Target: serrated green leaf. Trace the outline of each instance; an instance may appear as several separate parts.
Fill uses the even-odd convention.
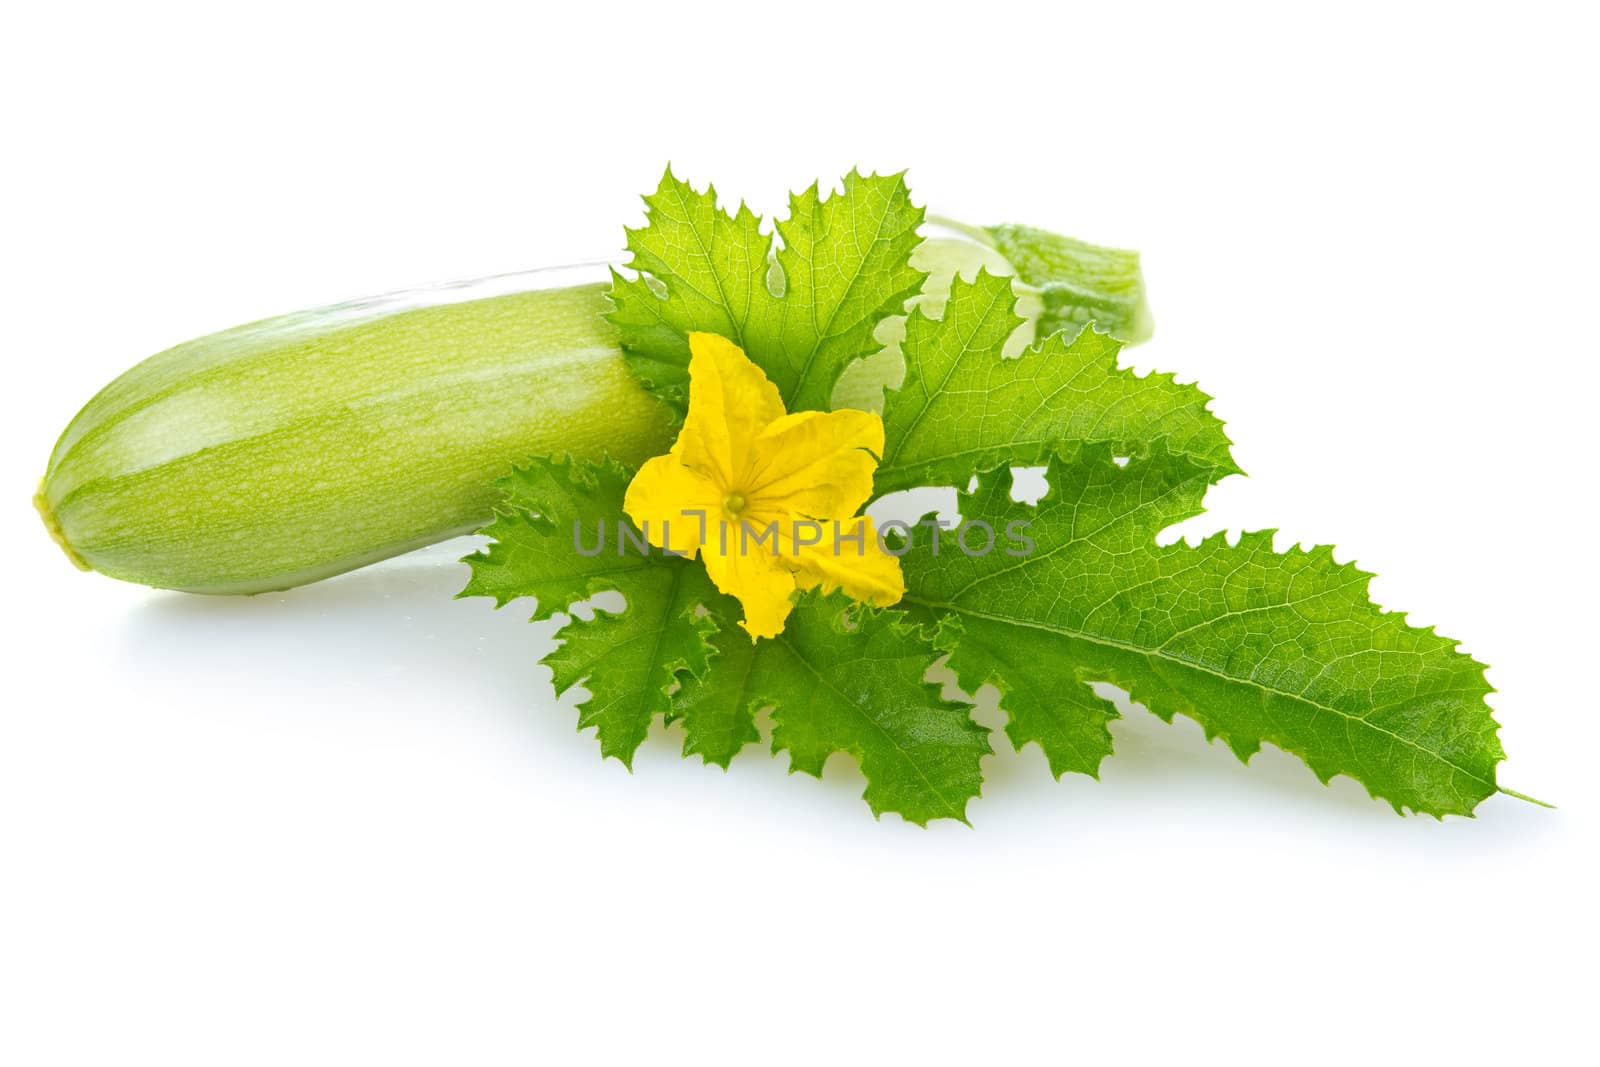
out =
[[[1116,365],[1122,343],[1096,330],[1050,335],[1014,359],[999,358],[1006,340],[1020,323],[1009,279],[980,271],[972,283],[956,278],[940,319],[930,319],[920,306],[910,313],[901,347],[907,366],[902,388],[886,395],[884,410],[886,445],[875,485],[878,493],[922,485],[965,486],[972,474],[1005,465],[1039,465],[1061,445],[1101,441],[1125,454],[1139,451],[1155,436],[1165,437],[1170,447],[1214,468],[1217,478],[1236,471],[1223,425],[1207,408],[1210,398],[1193,385],[1178,384],[1171,374],[1137,375]]]
[[[962,635],[949,662],[966,688],[993,680],[1022,734],[1053,748],[1052,761],[1076,757],[1023,722],[1082,713],[1074,701],[1055,701],[1049,681],[1066,687],[1097,680],[1119,685],[1165,720],[1186,713],[1245,760],[1267,741],[1300,756],[1323,781],[1345,773],[1397,808],[1438,815],[1467,813],[1496,790],[1495,766],[1502,757],[1481,666],[1448,640],[1373,605],[1367,597],[1368,573],[1334,561],[1330,548],[1274,552],[1271,531],[1248,534],[1232,545],[1220,534],[1199,545],[1156,546],[1157,532],[1198,512],[1214,470],[1158,444],[1123,468],[1106,446],[1091,446],[1049,465],[1050,493],[1034,508],[1010,500],[1008,478],[994,476],[961,500],[961,514],[1002,527],[1013,520],[1029,521],[1036,551],[1025,557],[913,552],[903,559],[911,603],[955,617]]]
[[[881,348],[872,332],[885,317],[902,313],[904,302],[920,288],[924,275],[908,262],[924,212],[912,204],[902,175],[847,175],[842,193],[824,197],[817,185],[791,197],[789,217],[775,224],[783,246],[774,252],[773,236],[761,233],[761,220],[742,203],[732,216],[717,207],[714,188],[700,193],[667,170],[656,193],[646,198],[648,225],[626,231],[635,279],[613,273],[611,320],[638,375],[655,391],[681,411],[687,396],[688,332],[715,332],[737,343],[778,387],[788,410],[827,409],[834,386],[845,367]]]
[[[552,669],[557,694],[581,683],[592,694],[580,707],[579,729],[595,726],[603,754],[629,764],[654,719],[671,714],[670,695],[683,677],[706,671],[716,624],[701,606],[718,595],[701,565],[655,551],[643,554],[631,541],[623,552],[617,541],[623,496],[633,472],[611,461],[592,465],[561,458],[537,458],[499,482],[504,495],[493,522],[482,531],[494,539],[486,548],[466,558],[473,573],[461,596],[490,595],[500,606],[523,596],[538,599],[533,618],[546,618],[596,594],[609,591],[621,592],[627,605],[619,614],[596,609],[592,619],[575,618],[560,632],[561,644],[544,660]]]
[[[575,549],[570,521],[620,517],[629,472],[614,464],[590,465],[543,458],[520,468],[502,483],[506,498],[488,532],[496,540],[467,560],[474,573],[464,595],[489,595],[502,604],[521,596],[539,597],[537,619],[610,589],[624,594],[625,610],[575,619],[559,633],[563,641],[544,661],[551,667],[558,694],[580,684],[592,693],[580,706],[579,729],[595,726],[603,753],[628,764],[656,718],[681,721],[686,731],[684,752],[725,767],[742,746],[759,739],[754,712],[774,707],[774,749],[791,751],[792,768],[819,776],[828,755],[839,750],[855,756],[869,782],[865,797],[875,813],[894,810],[915,823],[943,817],[964,819],[966,801],[979,793],[981,756],[990,751],[985,731],[971,720],[968,706],[939,699],[938,688],[922,679],[939,650],[896,612],[860,608],[843,596],[804,595],[779,638],[753,643],[733,624],[739,607],[714,589],[701,564],[656,552],[618,554],[611,546],[589,559]]]
[[[681,560],[662,560],[634,574],[628,585],[626,608],[616,614],[597,608],[592,619],[575,619],[559,632],[560,645],[542,661],[551,667],[558,696],[580,684],[592,694],[579,707],[578,729],[595,727],[603,756],[614,756],[627,766],[655,720],[673,717],[672,692],[683,676],[703,675],[707,671],[711,638],[717,627],[702,605],[717,595],[703,568]]]
[[[971,719],[969,705],[941,699],[938,686],[923,679],[939,650],[899,612],[860,606],[839,595],[826,596],[803,594],[780,635],[731,652],[702,677],[687,680],[676,702],[686,710],[711,706],[751,715],[762,706],[773,708],[773,750],[790,752],[791,769],[820,777],[827,758],[836,751],[854,756],[868,782],[864,797],[874,813],[895,812],[919,826],[939,817],[966,821],[965,805],[981,791],[980,759],[991,752],[986,731]]]
[[[755,716],[762,704],[754,671],[757,663],[756,646],[744,631],[730,622],[737,617],[735,610],[725,610],[720,630],[711,638],[714,654],[711,671],[688,681],[673,699],[673,717],[681,721],[685,729],[684,756],[700,755],[705,762],[727,768],[735,755],[746,745],[761,740]]]
[[[1039,746],[1055,779],[1071,771],[1097,777],[1102,761],[1113,754],[1113,742],[1108,723],[1120,717],[1113,704],[1095,694],[1086,681],[1052,666],[1060,655],[1048,632],[979,626],[969,633],[964,630],[957,615],[951,614],[940,620],[937,642],[942,649],[960,653],[959,664],[954,664],[960,682],[970,693],[986,683],[1004,690],[1005,731],[1018,752],[1031,742]]]
[[[843,193],[824,197],[816,185],[795,197],[771,236],[743,204],[731,215],[668,172],[648,203],[649,225],[627,234],[636,279],[614,274],[612,317],[636,373],[669,401],[686,400],[689,332],[714,331],[738,343],[778,386],[790,411],[826,407],[834,391],[875,401],[887,376],[861,359],[878,350],[908,364],[903,388],[886,396],[886,443],[876,491],[984,480],[961,499],[962,514],[1006,533],[989,553],[975,557],[941,534],[938,554],[921,545],[903,560],[909,593],[899,610],[878,610],[815,594],[802,596],[778,637],[753,644],[729,621],[740,613],[696,564],[655,552],[577,552],[570,524],[616,526],[631,470],[542,460],[514,473],[464,594],[538,598],[538,618],[609,589],[623,593],[626,609],[573,621],[548,659],[558,691],[585,685],[579,728],[595,726],[604,753],[629,762],[657,718],[684,725],[684,753],[724,767],[758,736],[757,711],[772,709],[774,751],[788,751],[792,769],[820,776],[831,753],[848,752],[863,770],[869,807],[918,823],[966,816],[990,742],[965,705],[942,700],[924,672],[944,652],[963,687],[998,686],[1013,746],[1040,745],[1054,774],[1096,773],[1110,750],[1115,707],[1090,686],[1117,684],[1165,719],[1186,713],[1245,760],[1268,741],[1302,757],[1322,780],[1347,773],[1399,810],[1464,815],[1494,791],[1499,749],[1482,667],[1447,641],[1369,603],[1366,573],[1334,561],[1329,548],[1273,552],[1271,531],[1161,547],[1155,535],[1199,510],[1206,487],[1235,470],[1227,437],[1198,388],[1118,368],[1119,337],[1138,342],[1151,332],[1137,256],[1024,227],[960,227],[1017,272],[1016,280],[984,274],[922,295],[908,318],[899,317],[926,277],[910,259],[922,218],[899,177],[847,177]],[[1014,502],[999,467],[1048,463],[1051,492],[1035,507]],[[1008,555],[1020,522],[1035,550]],[[1025,348],[1030,318],[1044,341]],[[840,387],[840,373],[855,364],[859,379]]]
[[[601,591],[619,589],[626,595],[631,576],[650,569],[653,561],[636,552],[618,553],[615,538],[622,500],[632,472],[614,461],[578,462],[562,456],[534,458],[495,483],[502,496],[491,523],[478,532],[492,539],[487,546],[463,559],[471,569],[470,579],[458,596],[488,596],[500,607],[514,599],[532,597],[538,601],[533,619],[543,619]],[[586,549],[592,549],[598,536],[607,538],[604,549],[591,555],[578,551],[577,540],[580,536]]]

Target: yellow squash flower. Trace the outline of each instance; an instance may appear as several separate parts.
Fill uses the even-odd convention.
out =
[[[739,600],[746,616],[740,624],[755,638],[776,636],[784,627],[796,589],[843,589],[850,597],[882,606],[897,602],[905,591],[898,558],[884,551],[870,519],[856,514],[871,496],[873,477],[885,438],[879,415],[850,409],[787,413],[778,390],[736,344],[714,334],[694,333],[690,337],[690,402],[683,427],[669,454],[648,460],[630,483],[623,506],[651,544],[689,557],[700,556],[717,588]]]

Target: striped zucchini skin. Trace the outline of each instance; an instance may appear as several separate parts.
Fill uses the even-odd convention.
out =
[[[668,450],[672,436],[669,414],[632,378],[608,322],[604,283],[529,290],[526,280],[510,279],[511,291],[476,297],[473,287],[418,291],[284,316],[197,339],[149,358],[108,385],[71,421],[54,450],[35,502],[52,534],[77,564],[130,582],[200,593],[256,593],[302,585],[479,527],[495,503],[494,480],[529,455],[565,452],[587,459],[609,454],[631,463]]]

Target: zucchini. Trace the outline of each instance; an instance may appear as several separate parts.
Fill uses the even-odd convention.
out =
[[[253,593],[283,589],[330,576],[479,527],[494,507],[496,478],[530,455],[564,451],[585,459],[610,454],[631,464],[668,449],[671,415],[632,377],[606,319],[605,282],[550,288],[573,277],[569,268],[392,295],[274,318],[197,339],[150,357],[108,385],[72,420],[56,445],[34,501],[51,533],[76,564],[123,580],[198,593]]]

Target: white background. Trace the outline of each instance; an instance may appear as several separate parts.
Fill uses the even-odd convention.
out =
[[[444,6],[21,5],[0,28],[3,398],[4,687],[0,715],[0,1061],[10,1064],[950,1062],[1594,1064],[1596,789],[1594,462],[1597,253],[1593,32],[1582,6],[1038,5],[728,7],[658,3]],[[1250,477],[1223,483],[1190,533],[1271,526],[1377,571],[1376,599],[1456,637],[1491,666],[1509,785],[1560,803],[1555,813],[1497,796],[1472,820],[1399,819],[1346,778],[1327,787],[1275,749],[1244,767],[1185,719],[1172,728],[1130,708],[1102,780],[1051,781],[1037,750],[993,756],[971,828],[872,820],[851,762],[836,756],[821,783],[751,751],[727,773],[679,759],[673,732],[648,742],[632,775],[600,758],[536,662],[546,638],[516,612],[458,600],[460,544],[284,595],[214,601],[140,589],[71,570],[27,504],[55,436],[93,391],[144,355],[195,335],[270,314],[392,288],[612,255],[669,158],[681,174],[773,211],[788,189],[850,168],[908,168],[919,200],[962,220],[1027,222],[1143,250],[1159,334],[1130,361],[1175,372],[1214,393]]]

